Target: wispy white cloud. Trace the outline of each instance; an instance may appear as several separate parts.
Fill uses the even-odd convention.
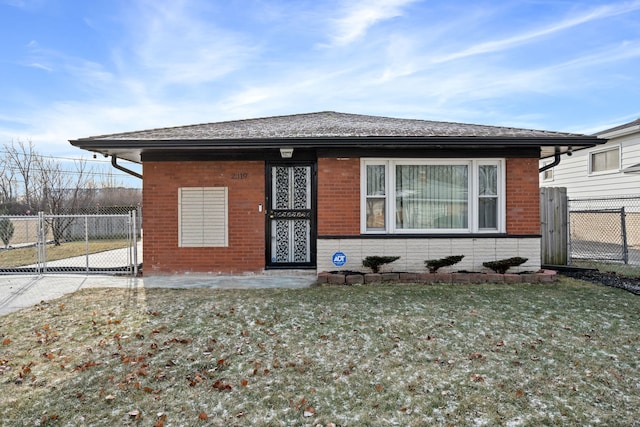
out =
[[[640,40],[634,41],[624,41],[617,45],[608,45],[600,48],[596,51],[587,53],[582,53],[576,58],[559,63],[555,68],[579,68],[587,70],[594,66],[611,63],[622,62],[631,59],[640,58]]]
[[[591,123],[587,126],[573,128],[568,130],[571,132],[587,134],[592,134],[624,124],[635,120],[640,118],[640,108],[637,108],[632,114],[628,114],[620,116],[612,117],[603,117],[596,123]]]
[[[571,16],[565,19],[545,27],[534,30],[503,39],[479,43],[462,50],[437,57],[432,58],[432,63],[441,63],[476,55],[511,49],[516,47],[570,28],[593,21],[627,13],[640,9],[640,1],[635,1],[631,2],[601,6],[575,16]]]
[[[130,73],[139,72],[147,77],[151,75],[158,86],[174,84],[195,85],[213,81],[240,68],[251,54],[254,48],[253,44],[240,33],[222,29],[215,20],[210,20],[199,15],[198,6],[186,1],[159,2],[155,1],[140,1],[134,15],[130,16],[128,28],[130,46],[121,46],[116,53],[123,72]],[[138,70],[133,69],[128,62],[132,55]],[[140,19],[140,15],[144,15],[144,19]]]
[[[42,70],[52,73],[63,73],[67,76],[73,79],[76,88],[86,88],[91,87],[103,90],[106,84],[114,81],[114,76],[103,64],[80,57],[72,55],[63,51],[44,47],[35,40],[28,43],[28,58],[24,64],[25,66]]]
[[[420,64],[416,64],[417,59],[419,63],[419,57],[416,53],[418,48],[415,38],[404,35],[396,35],[390,37],[386,50],[384,69],[380,78],[380,82],[385,82],[413,74],[420,68]]]
[[[342,16],[333,20],[333,33],[331,36],[332,45],[337,46],[342,46],[347,45],[357,40],[365,35],[369,28],[380,22],[403,15],[403,8],[417,0],[368,0],[366,1],[358,1],[352,2],[341,11]]]
[[[46,0],[2,0],[0,3],[3,3],[15,7],[27,10],[35,10],[41,8],[46,2]]]
[[[34,62],[27,65],[30,67],[31,67],[44,70],[50,72],[54,71],[53,70],[53,68],[37,62]]]

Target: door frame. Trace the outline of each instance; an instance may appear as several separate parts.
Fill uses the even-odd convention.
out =
[[[310,160],[305,161],[285,160],[276,160],[272,161],[267,161],[265,166],[265,269],[313,269],[317,267],[317,162]],[[271,220],[270,215],[272,208],[272,166],[285,166],[289,167],[298,166],[310,166],[311,203],[309,239],[309,262],[299,263],[274,263],[271,259]]]

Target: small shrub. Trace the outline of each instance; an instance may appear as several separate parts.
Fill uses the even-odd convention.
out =
[[[429,270],[430,273],[436,273],[439,268],[450,266],[455,264],[461,261],[464,257],[464,255],[451,255],[453,256],[448,256],[444,258],[438,259],[429,260],[425,261],[425,264]]]
[[[368,256],[363,260],[362,265],[371,269],[373,273],[378,273],[381,266],[385,264],[391,263],[399,259],[401,256]]]
[[[493,261],[483,263],[483,266],[492,270],[500,274],[505,274],[509,268],[518,266],[524,263],[528,260],[527,258],[515,257],[506,259]]]
[[[0,218],[0,238],[4,244],[4,248],[7,249],[10,242],[13,236],[14,232],[14,226],[10,219],[6,217],[2,217],[4,218]]]

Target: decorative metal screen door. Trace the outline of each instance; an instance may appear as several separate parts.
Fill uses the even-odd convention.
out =
[[[271,267],[315,267],[315,241],[314,198],[314,169],[312,164],[273,164],[269,166],[268,186],[267,237],[267,265]]]

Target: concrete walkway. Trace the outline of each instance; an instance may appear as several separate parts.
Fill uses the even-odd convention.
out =
[[[275,272],[262,275],[225,276],[199,275],[159,276],[140,278],[117,276],[95,275],[60,275],[56,274],[44,275],[6,275],[0,276],[0,316],[34,305],[43,301],[48,301],[87,288],[115,287],[128,288],[179,288],[183,289],[198,288],[239,289],[270,288],[301,288],[308,287],[316,281],[315,271],[302,271],[290,272]]]
[[[49,260],[46,263],[47,268],[58,268],[81,269],[86,269],[86,267],[94,268],[119,270],[123,266],[131,265],[133,261],[131,258],[131,248],[117,249],[94,253],[87,254],[53,261]],[[140,262],[142,261],[143,246],[140,240],[137,245],[137,261]],[[38,268],[37,264],[32,264],[21,267],[24,268]]]

